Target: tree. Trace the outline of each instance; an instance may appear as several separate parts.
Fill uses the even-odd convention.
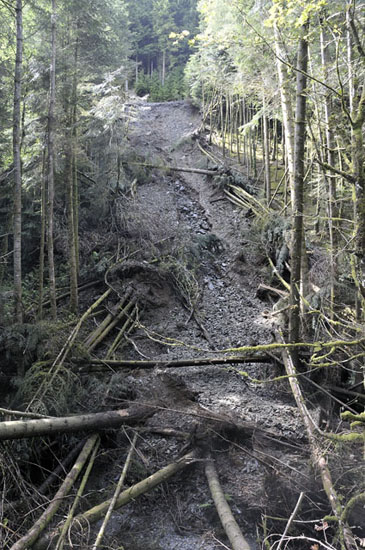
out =
[[[47,247],[50,291],[51,311],[53,319],[57,317],[56,296],[55,261],[54,260],[54,213],[55,185],[54,176],[55,172],[54,145],[55,121],[56,82],[56,0],[52,0],[51,29],[51,54],[50,77],[49,99],[48,118],[48,175],[47,182],[48,186],[47,219]]]
[[[23,35],[23,9],[22,0],[16,0],[16,5],[15,9],[16,17],[16,53],[15,66],[14,89],[13,124],[13,147],[14,193],[13,241],[14,271],[14,288],[15,310],[15,318],[18,323],[22,323],[23,318],[22,303],[22,185],[21,162],[21,104],[22,82]]]
[[[303,35],[300,39],[298,49],[296,99],[294,153],[294,179],[292,213],[293,221],[291,252],[290,304],[289,331],[289,338],[290,342],[298,342],[300,337],[301,289],[302,267],[303,241],[304,189],[305,159],[306,119],[306,95],[308,56],[308,44],[306,34],[309,25],[305,24],[302,30]]]

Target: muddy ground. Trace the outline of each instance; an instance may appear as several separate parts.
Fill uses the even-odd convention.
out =
[[[245,345],[268,343],[273,340],[272,323],[266,312],[271,306],[256,297],[257,287],[266,275],[263,269],[259,235],[247,213],[226,200],[222,191],[214,186],[211,178],[198,174],[152,169],[146,178],[137,177],[123,213],[127,233],[135,233],[139,226],[141,243],[169,240],[175,249],[192,244],[197,257],[193,267],[199,295],[194,295],[194,315],[170,281],[154,280],[143,274],[131,280],[136,292],[149,298],[141,315],[142,326],[131,335],[132,344],[122,352],[125,359],[160,359],[168,362],[174,359],[211,355],[214,351]],[[225,493],[241,529],[254,549],[262,544],[266,520],[267,534],[272,535],[272,525],[285,527],[285,521],[274,523],[263,515],[288,518],[302,489],[308,492],[307,500],[314,489],[303,426],[286,382],[275,383],[267,381],[281,372],[281,367],[274,363],[174,368],[161,367],[148,371],[129,372],[124,381],[142,401],[159,400],[163,409],[146,422],[146,426],[168,427],[192,432],[205,410],[227,418],[234,423],[251,422],[256,426],[255,432],[233,431],[207,434],[204,450],[212,452]],[[202,460],[176,476],[167,483],[113,514],[105,543],[111,548],[158,550],[211,550],[224,547],[227,541],[214,508],[205,478]],[[188,101],[156,104],[137,102],[134,120],[130,123],[128,149],[145,161],[159,165],[202,168],[212,168],[213,164],[199,149],[196,137],[201,125],[200,114]],[[185,441],[145,432],[139,439],[138,452],[128,484],[138,478],[138,469],[149,474],[184,454]],[[114,483],[122,468],[124,457],[116,460],[109,457],[100,462],[94,477],[94,490],[103,491]],[[265,383],[259,384],[242,375],[240,369]],[[209,147],[200,132],[200,137],[207,149],[219,155],[219,151]],[[304,514],[303,519],[313,519],[313,511]],[[91,532],[92,539],[100,522]]]
[[[30,369],[22,383],[23,393],[18,392],[9,407],[22,409],[32,402],[35,411],[57,416],[130,407],[131,402],[152,406],[155,413],[139,424],[137,446],[125,484],[130,486],[196,448],[200,458],[162,485],[113,512],[101,548],[132,550],[211,550],[230,547],[212,501],[203,468],[209,455],[214,460],[223,489],[239,526],[253,549],[278,541],[302,491],[306,492],[300,512],[289,534],[322,537],[331,535],[314,532],[314,526],[330,509],[320,484],[312,471],[305,431],[286,379],[272,380],[285,372],[279,361],[266,356],[266,362],[174,367],[173,360],[237,354],[236,347],[271,343],[274,338],[272,303],[258,299],[256,289],[270,278],[262,232],[250,213],[228,201],[224,191],[211,176],[167,169],[166,166],[215,170],[217,165],[239,169],[245,179],[246,167],[235,167],[235,159],[222,159],[219,147],[209,145],[209,136],[202,127],[200,112],[187,101],[152,104],[136,99],[130,103],[128,137],[121,151],[120,189],[113,184],[107,222],[81,227],[80,248],[84,264],[88,255],[93,257],[88,276],[98,276],[96,283],[80,293],[80,311],[85,311],[109,287],[113,292],[84,324],[65,364],[66,383],[57,388],[35,403],[39,385],[36,368]],[[66,436],[61,434],[49,440],[24,440],[9,447],[26,479],[17,476],[18,491],[13,491],[15,464],[4,478],[4,501],[0,509],[0,531],[5,548],[30,527],[57,489],[53,486],[45,497],[38,489],[46,477],[79,441],[82,435]],[[101,437],[101,445],[79,509],[86,510],[112,496],[123,467],[135,428],[104,431]],[[143,368],[91,364],[90,358],[104,359],[121,326],[117,326],[91,353],[84,342],[126,292],[138,301],[138,321],[111,359],[160,361],[159,366]],[[80,534],[72,532],[72,542],[64,548],[92,549],[101,521]],[[70,323],[65,323],[59,333],[52,332],[52,349],[62,348],[69,337]],[[318,420],[318,396],[312,395],[311,414]],[[66,506],[53,519],[53,527],[66,519]],[[73,368],[81,375],[69,383],[69,373]],[[342,472],[333,464],[333,476],[342,480]],[[295,546],[309,550],[307,541]]]

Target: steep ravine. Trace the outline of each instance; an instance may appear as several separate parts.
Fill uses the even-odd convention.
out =
[[[171,290],[171,286],[162,282],[149,286],[150,304],[143,310],[142,327],[133,334],[134,347],[128,348],[128,357],[169,360],[192,356],[207,355],[215,350],[252,344],[269,343],[272,339],[271,326],[263,312],[268,307],[255,296],[260,279],[255,238],[244,212],[227,201],[205,176],[191,173],[152,170],[144,181],[136,181],[130,203],[131,216],[139,215],[143,228],[147,225],[154,241],[170,239],[178,246],[191,242],[201,253],[195,275],[199,290],[195,319]],[[256,548],[258,532],[262,534],[262,517],[264,513],[288,517],[300,491],[310,486],[303,430],[299,416],[285,383],[254,384],[237,371],[241,368],[254,378],[266,380],[279,372],[275,364],[252,364],[243,366],[163,368],[129,374],[127,381],[142,398],[157,398],[164,404],[165,394],[170,392],[168,409],[155,414],[146,424],[150,426],[165,426],[192,432],[195,421],[194,412],[181,414],[177,405],[187,397],[189,402],[238,422],[251,422],[272,434],[220,433],[211,445],[222,485],[241,529]],[[211,500],[202,465],[198,463],[174,477],[170,482],[113,514],[106,540],[111,548],[115,548],[157,550],[210,550],[222,547],[220,541],[227,544]],[[130,125],[128,148],[152,164],[205,168],[208,161],[198,147],[195,134],[200,125],[199,112],[187,102],[152,104],[137,102],[135,119]],[[181,455],[184,443],[173,438],[145,433],[139,443],[138,461],[149,471],[153,471]],[[117,478],[121,466],[115,462],[112,470],[100,469],[94,480],[95,489],[101,488]],[[138,288],[145,288],[149,281],[134,281]],[[175,396],[176,408],[171,407],[171,395]]]

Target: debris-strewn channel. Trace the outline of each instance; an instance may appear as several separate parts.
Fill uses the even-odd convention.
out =
[[[103,320],[96,315],[77,351],[67,349],[58,358],[58,376],[67,360],[83,380],[88,377],[88,412],[123,409],[131,422],[139,422],[137,445],[124,486],[131,486],[171,463],[188,455],[190,463],[166,482],[114,511],[108,524],[101,547],[154,550],[212,550],[228,543],[212,502],[203,467],[209,457],[213,459],[226,497],[241,529],[253,549],[271,531],[273,517],[289,518],[301,491],[316,491],[310,470],[303,426],[286,382],[269,382],[281,368],[269,357],[256,357],[246,364],[203,362],[199,365],[175,365],[173,361],[237,355],[231,348],[271,343],[271,327],[264,310],[268,307],[255,296],[260,281],[259,240],[243,210],[227,201],[221,189],[202,173],[165,171],[167,165],[213,170],[212,164],[198,146],[199,113],[187,102],[148,104],[142,102],[133,107],[136,112],[130,128],[128,148],[123,152],[125,169],[131,184],[129,194],[123,190],[117,201],[116,214],[119,248],[116,262],[109,265],[104,277],[108,287],[103,298],[108,307]],[[79,508],[86,510],[112,497],[135,431],[126,427],[104,434]],[[102,523],[102,519],[86,528],[88,518],[77,523],[84,531],[72,534],[74,547],[91,548]],[[69,511],[62,509],[51,534],[59,536],[57,525]],[[22,503],[14,503],[2,517],[15,513]],[[48,547],[49,534],[34,547]],[[90,295],[95,300],[103,293],[96,287]],[[130,361],[130,365],[118,364],[118,360]],[[151,169],[143,163],[162,167]],[[95,310],[104,305],[98,301]],[[146,365],[132,362],[144,360]],[[104,389],[101,401],[100,384]],[[306,519],[313,519],[309,511]]]

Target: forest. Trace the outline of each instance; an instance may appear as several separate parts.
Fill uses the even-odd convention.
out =
[[[365,540],[365,0],[0,0],[0,548],[6,550],[80,549],[151,550],[362,550]]]

